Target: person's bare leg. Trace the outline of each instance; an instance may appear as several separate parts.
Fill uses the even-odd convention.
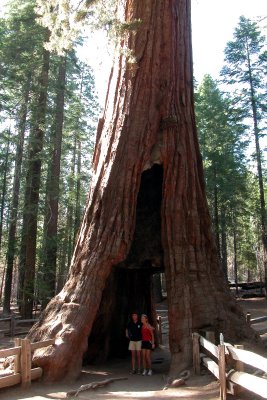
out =
[[[148,349],[146,355],[147,359],[147,363],[146,361],[147,367],[147,369],[151,369],[151,351],[149,350]]]
[[[146,358],[145,351],[147,350],[143,349],[142,352],[143,367],[144,371],[146,371]]]
[[[138,349],[137,354],[137,358],[138,368],[140,371],[141,367],[141,350],[139,351]]]
[[[134,372],[135,368],[135,350],[131,350],[132,360],[132,369]]]

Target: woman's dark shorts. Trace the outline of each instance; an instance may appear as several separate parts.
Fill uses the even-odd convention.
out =
[[[142,345],[141,348],[144,349],[152,350],[152,343],[149,341],[142,341]]]

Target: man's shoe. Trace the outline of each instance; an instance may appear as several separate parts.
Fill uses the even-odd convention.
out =
[[[147,373],[147,370],[145,368],[142,374],[144,377]]]
[[[152,374],[152,370],[151,369],[149,370],[147,375],[151,376]]]
[[[130,372],[130,374],[136,374],[136,370],[134,369],[133,368]]]

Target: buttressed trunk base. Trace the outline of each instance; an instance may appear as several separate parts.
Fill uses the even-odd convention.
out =
[[[62,291],[49,303],[40,320],[31,330],[29,337],[34,340],[56,337],[56,345],[35,353],[35,363],[43,367],[46,378],[52,380],[78,375],[89,340],[88,358],[95,359],[100,356],[89,348],[104,346],[103,356],[107,355],[111,341],[119,343],[117,337],[122,336],[121,329],[131,308],[136,307],[153,315],[150,284],[152,272],[164,269],[166,278],[169,324],[169,340],[171,355],[171,376],[192,364],[191,335],[193,331],[207,327],[223,333],[226,339],[235,341],[244,337],[254,338],[253,332],[246,324],[245,319],[228,289],[217,256],[205,194],[202,163],[198,145],[193,108],[193,80],[191,51],[190,0],[149,0],[141,1],[123,0],[118,2],[118,13],[127,23],[139,18],[141,22],[136,32],[131,31],[125,32],[121,40],[121,51],[118,55],[111,74],[103,118],[99,121],[93,164],[94,171],[90,193],[75,249],[68,279]],[[124,49],[130,49],[135,57],[135,63],[129,63]],[[114,322],[119,325],[117,331],[112,328]],[[99,337],[100,326],[103,334]]]

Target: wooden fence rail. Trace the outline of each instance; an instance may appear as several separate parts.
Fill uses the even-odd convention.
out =
[[[252,325],[255,324],[267,321],[267,316],[256,317],[256,318],[251,319],[251,315],[248,311],[248,313],[246,313],[246,320],[248,323]]]
[[[0,337],[2,337],[6,334],[12,336],[10,337],[14,337],[15,333],[23,334],[28,333],[28,330],[25,330],[25,332],[16,332],[16,327],[17,329],[18,325],[31,323],[31,324],[35,323],[38,319],[37,318],[29,319],[22,319],[18,316],[12,315],[10,317],[0,318],[0,322],[8,322],[10,323],[8,328],[2,329],[0,331]]]
[[[232,346],[231,344],[221,342],[221,344],[217,346],[197,333],[193,333],[192,337],[193,341],[193,363],[195,374],[200,374],[200,366],[201,362],[219,379],[220,385],[220,400],[226,400],[227,396],[227,392],[235,394],[239,391],[241,387],[250,391],[260,396],[265,399],[267,399],[267,379],[252,374],[244,371],[245,367],[244,364],[267,373],[267,359],[250,351],[245,350],[240,346]],[[200,352],[200,348],[202,348],[210,354],[208,355]]]
[[[14,372],[9,374],[10,375],[2,376],[0,374],[0,388],[11,386],[21,383],[23,388],[28,388],[30,385],[32,380],[40,378],[42,375],[42,369],[38,367],[36,368],[32,368],[32,355],[33,351],[39,348],[46,347],[55,343],[54,339],[38,342],[32,343],[27,339],[15,338],[15,347],[6,349],[0,349],[0,358],[4,358],[14,356]]]

